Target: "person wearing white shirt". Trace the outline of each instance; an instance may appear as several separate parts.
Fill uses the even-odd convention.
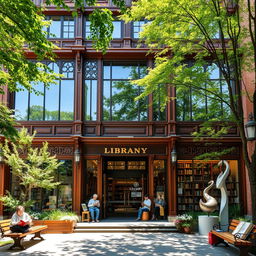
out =
[[[151,201],[148,196],[149,195],[145,195],[144,197],[144,201],[142,203],[142,207],[139,208],[138,214],[138,218],[135,220],[138,220],[136,221],[141,220],[142,214],[144,212],[149,212],[150,210],[151,205]]]
[[[23,233],[28,232],[30,226],[32,222],[32,220],[30,216],[26,213],[24,207],[22,206],[18,206],[16,209],[15,213],[12,215],[11,222],[11,226],[10,228],[12,232],[17,233]]]
[[[92,198],[92,199],[89,200],[88,205],[91,217],[92,218],[92,222],[99,222],[99,217],[100,209],[99,211],[100,203],[98,199],[97,201],[98,195],[96,194],[94,194]]]

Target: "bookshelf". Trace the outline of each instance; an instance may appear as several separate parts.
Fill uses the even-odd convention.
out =
[[[183,160],[179,160],[177,163],[177,207],[178,213],[193,211],[201,211],[199,205],[199,201],[203,196],[203,190],[207,187],[210,180],[214,180],[216,182],[217,177],[221,170],[217,167],[218,161],[209,161]],[[231,160],[227,162],[229,162],[231,171],[226,181],[227,188],[229,197],[229,203],[234,204],[239,203],[239,195],[238,168],[238,164],[236,160]],[[210,190],[209,194],[214,197],[220,202],[220,191],[214,187]]]

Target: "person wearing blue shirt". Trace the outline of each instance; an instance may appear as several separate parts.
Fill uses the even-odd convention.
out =
[[[98,199],[97,201],[98,195],[96,194],[94,194],[92,198],[92,199],[89,200],[88,205],[92,221],[93,222],[99,222],[99,217],[100,209],[99,211],[100,205],[100,203]]]
[[[142,207],[139,208],[138,214],[138,218],[135,220],[138,220],[136,221],[141,220],[142,214],[144,211],[149,212],[150,210],[151,204],[151,200],[150,200],[148,195],[145,195],[144,197],[144,201],[142,203]]]

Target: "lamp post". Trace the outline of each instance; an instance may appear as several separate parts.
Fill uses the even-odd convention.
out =
[[[77,165],[80,161],[80,150],[78,149],[76,149],[74,153],[75,164],[76,163]]]
[[[175,148],[174,147],[171,153],[171,158],[172,164],[176,164],[177,160],[177,153]]]
[[[249,141],[251,141],[256,140],[256,123],[255,121],[252,113],[251,112],[249,116],[249,120],[245,125],[245,129],[248,142]]]

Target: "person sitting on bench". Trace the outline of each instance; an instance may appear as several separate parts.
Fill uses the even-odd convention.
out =
[[[11,226],[10,228],[13,233],[25,233],[29,231],[30,226],[32,222],[31,218],[25,211],[24,207],[22,206],[18,206],[16,209],[16,210],[11,219]]]
[[[96,219],[96,222],[99,222],[99,217],[100,209],[99,211],[100,203],[98,199],[97,201],[98,195],[96,194],[94,194],[92,198],[92,199],[89,200],[88,205],[90,213],[92,220],[92,222],[95,222]],[[96,214],[96,218],[95,216]]]
[[[146,194],[144,197],[144,201],[142,203],[142,207],[139,208],[138,214],[138,218],[135,220],[138,220],[136,221],[141,220],[142,214],[144,212],[149,212],[150,210],[151,204],[151,200],[150,200],[148,195]]]

